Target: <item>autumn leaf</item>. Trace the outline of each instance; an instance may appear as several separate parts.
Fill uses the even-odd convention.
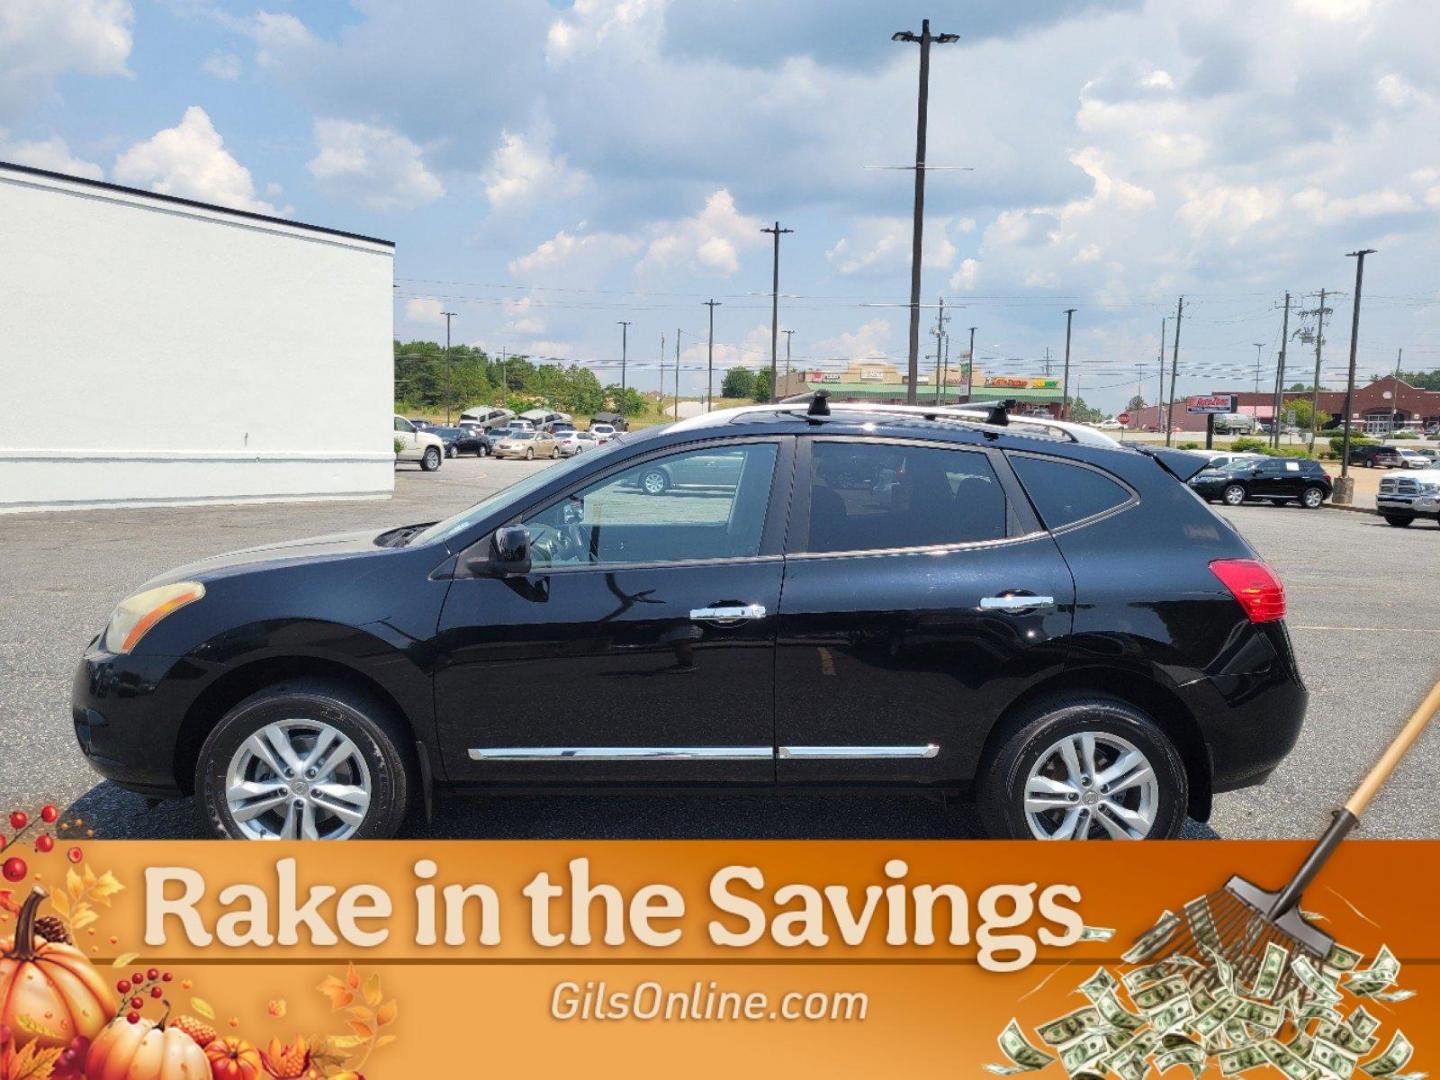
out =
[[[387,1034],[380,1037],[375,1044],[375,1049],[380,1049],[392,1043],[396,1040],[397,1036],[393,1034]]]
[[[365,980],[363,991],[366,1002],[373,1007],[378,1005],[382,999],[381,979],[379,973],[373,973]]]
[[[354,995],[344,982],[333,976],[329,976],[318,987],[319,992],[328,998],[331,1004],[332,1011],[338,1011],[350,1005],[354,999]]]
[[[84,884],[80,876],[73,868],[67,869],[66,880],[66,891],[73,900],[79,900],[83,894],[85,889]]]
[[[56,893],[50,896],[51,907],[59,914],[62,919],[68,919],[70,912],[70,901],[68,895],[64,893]],[[0,901],[0,906],[9,906]],[[18,914],[18,907],[15,912]]]
[[[364,1044],[366,1040],[358,1035],[346,1035],[342,1036],[332,1036],[326,1040],[327,1046],[334,1051],[345,1051],[354,1049]]]
[[[108,906],[110,901],[115,895],[124,890],[124,886],[115,877],[112,872],[106,870],[91,887],[91,891],[93,899]]]
[[[346,983],[350,989],[357,989],[360,987],[360,977],[353,963],[347,965]]]
[[[214,1020],[216,1016],[215,1010],[208,1001],[200,998],[193,998],[191,1004],[192,1010],[207,1020]]]
[[[373,1015],[370,1009],[364,1006],[354,1006],[347,1010],[348,1014],[353,1018],[369,1024],[373,1019]]]
[[[357,1020],[352,1020],[347,1023],[353,1032],[363,1040],[370,1040],[374,1035],[374,1030],[369,1025]]]
[[[396,1018],[398,1010],[398,1003],[393,1000],[381,1006],[377,1012],[375,1018],[378,1025],[382,1027],[386,1026],[394,1022]]]
[[[82,929],[98,921],[99,915],[83,903],[77,906],[71,920],[70,927],[71,932]]]
[[[29,1014],[22,1013],[16,1019],[17,1026],[35,1035],[63,1044],[65,1040],[59,1032],[46,1026]]]
[[[137,958],[138,954],[134,952],[129,952],[117,956],[112,962],[111,966],[117,968],[129,967]]]
[[[13,1056],[8,1072],[8,1080],[50,1080],[64,1047],[39,1048],[39,1043],[29,1042]]]

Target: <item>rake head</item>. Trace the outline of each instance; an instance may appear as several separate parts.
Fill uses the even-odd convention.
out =
[[[1335,939],[1307,922],[1295,907],[1273,916],[1281,891],[1268,891],[1239,876],[1233,876],[1220,891],[1192,900],[1177,917],[1170,933],[1144,962],[1153,963],[1184,956],[1200,965],[1190,982],[1212,990],[1225,982],[1217,958],[1229,966],[1237,993],[1252,994],[1269,943],[1285,948],[1288,956],[1272,990],[1263,996],[1275,1003],[1297,990],[1303,999],[1309,992],[1291,969],[1293,959],[1303,954],[1319,969]]]

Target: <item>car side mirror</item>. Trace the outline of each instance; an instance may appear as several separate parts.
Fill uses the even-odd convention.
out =
[[[528,574],[531,568],[530,551],[530,538],[528,530],[524,525],[501,526],[494,534],[489,557],[477,557],[469,559],[466,564],[468,569],[479,576],[498,577],[522,576]]]

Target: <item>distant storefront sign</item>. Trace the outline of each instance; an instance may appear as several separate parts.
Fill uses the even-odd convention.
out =
[[[1188,396],[1185,400],[1187,414],[1215,414],[1230,413],[1235,411],[1235,399],[1233,395],[1210,395],[1206,396]]]
[[[842,381],[840,373],[822,373],[818,381],[825,383],[838,383]]]
[[[886,381],[887,373],[882,370],[863,370],[860,375],[861,381],[882,382]]]
[[[1036,378],[991,376],[984,379],[985,387],[1020,389],[1057,389],[1059,385],[1059,379],[1044,377]]]

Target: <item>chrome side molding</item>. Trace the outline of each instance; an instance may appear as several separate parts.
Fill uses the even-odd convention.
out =
[[[934,743],[922,745],[860,745],[850,746],[828,745],[784,746],[779,747],[779,759],[927,759],[937,757],[940,747]]]
[[[745,760],[772,759],[774,754],[771,746],[643,747],[501,747],[471,748],[467,754],[475,761],[523,761],[530,762],[577,761],[601,762],[612,761]]]

